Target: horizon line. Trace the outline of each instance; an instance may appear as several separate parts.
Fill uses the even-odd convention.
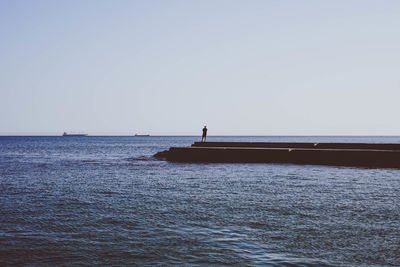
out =
[[[345,135],[337,134],[332,135],[324,134],[317,135],[313,134],[309,135],[305,134],[296,134],[290,135],[292,134],[276,135],[258,135],[260,134],[252,135],[236,135],[228,134],[226,135],[207,135],[207,137],[400,137],[400,135],[392,135],[388,134],[376,135],[370,135],[368,134],[364,135],[354,134],[343,134]],[[126,134],[88,134],[84,137],[108,137],[106,136],[113,137],[196,137],[201,136],[201,134],[191,135],[193,134],[188,135],[182,134],[184,135],[166,134],[157,134],[153,135],[149,134],[148,136],[136,136],[133,134],[130,135]],[[62,134],[4,134],[0,133],[1,137],[33,137],[62,137]]]

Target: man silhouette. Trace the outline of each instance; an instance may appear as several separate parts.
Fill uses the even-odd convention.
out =
[[[203,139],[205,143],[206,140],[207,132],[207,129],[205,125],[204,128],[202,130],[203,132],[202,137],[202,141],[203,143]]]

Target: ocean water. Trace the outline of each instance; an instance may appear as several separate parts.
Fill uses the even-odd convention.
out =
[[[50,265],[132,265],[143,266],[166,265],[306,266],[400,266],[400,170],[281,164],[209,164],[173,163],[155,159],[152,155],[173,146],[187,146],[201,138],[193,137],[0,137],[0,266],[31,265],[37,266]],[[209,141],[288,141],[400,143],[400,137],[209,137]]]

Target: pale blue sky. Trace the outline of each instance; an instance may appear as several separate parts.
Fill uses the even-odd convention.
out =
[[[234,1],[230,0],[196,1],[145,0],[141,1],[13,1],[0,0],[0,134],[60,134],[64,131],[82,131],[91,134],[124,134],[145,133],[156,135],[185,135],[200,134],[204,123],[208,126],[210,135],[400,135],[400,1],[336,1]]]

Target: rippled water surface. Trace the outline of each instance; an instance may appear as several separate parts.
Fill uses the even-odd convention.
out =
[[[0,137],[0,265],[135,265],[206,265],[327,266],[375,266],[400,266],[400,169],[374,169],[282,164],[199,164],[171,163],[154,159],[152,155],[171,146],[188,146],[199,137]],[[211,137],[209,141],[255,141],[376,142],[400,143],[399,137]]]

